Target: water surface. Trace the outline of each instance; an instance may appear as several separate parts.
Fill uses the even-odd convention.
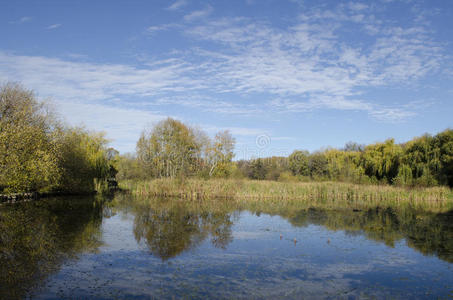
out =
[[[386,208],[373,208],[356,211],[341,208],[327,209],[304,207],[263,207],[253,209],[219,201],[209,205],[170,199],[155,200],[135,198],[126,194],[118,194],[112,198],[57,198],[0,207],[0,298],[21,298],[26,297],[40,299],[87,298],[107,299],[114,298],[142,299],[157,298],[287,298],[291,299],[310,298],[444,298],[453,296],[453,213],[438,214]]]

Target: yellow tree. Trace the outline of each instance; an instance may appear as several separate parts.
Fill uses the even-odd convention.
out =
[[[169,177],[186,176],[195,172],[198,164],[197,160],[200,156],[200,146],[191,128],[178,121],[168,117],[167,119],[160,122],[149,131],[143,131],[137,145],[137,158],[140,165],[150,177]]]
[[[208,152],[208,159],[210,168],[209,172],[209,176],[223,177],[227,177],[231,174],[233,166],[232,161],[234,154],[235,139],[234,139],[229,131],[225,130],[217,133],[212,144]]]
[[[55,137],[53,131],[56,125],[51,114],[43,102],[37,101],[32,91],[27,90],[18,84],[8,83],[0,88],[0,189],[10,192],[36,191],[52,186],[57,181],[59,174],[57,161]]]

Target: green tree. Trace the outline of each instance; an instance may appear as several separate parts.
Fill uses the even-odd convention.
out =
[[[311,154],[309,158],[309,165],[310,173],[311,177],[317,179],[321,179],[326,177],[328,173],[328,162],[324,153],[320,152],[316,152],[312,154]]]
[[[235,140],[227,129],[226,131],[221,131],[217,133],[211,146],[208,151],[208,155],[207,157],[210,168],[209,172],[209,176],[220,177],[229,177],[233,169],[232,160],[234,156],[234,151]]]
[[[192,130],[181,122],[170,118],[160,122],[149,131],[144,131],[141,136],[137,144],[137,156],[139,164],[145,171],[148,176],[155,177],[184,177],[194,173],[197,169],[201,146],[198,143]]]
[[[53,131],[56,124],[44,103],[37,101],[32,91],[27,90],[18,84],[9,83],[0,87],[0,188],[10,192],[38,191],[55,184],[59,176],[59,170],[57,166],[56,145]]]
[[[434,148],[439,150],[434,154],[434,159],[440,160],[440,167],[438,170],[438,178],[441,184],[447,184],[453,188],[453,130],[448,129],[436,135],[433,140]]]
[[[293,174],[294,175],[310,176],[309,161],[309,152],[307,151],[296,150],[288,157],[289,161],[289,167]]]
[[[401,164],[399,167],[397,176],[393,179],[393,183],[400,186],[407,186],[412,185],[413,181],[412,170],[409,166],[405,164]]]
[[[393,139],[389,139],[383,143],[378,143],[367,146],[362,154],[362,163],[366,174],[371,177],[374,177],[379,180],[384,180],[388,183],[392,183],[393,179],[397,176],[401,157],[403,152],[401,146],[397,144],[395,144]]]
[[[251,178],[254,179],[261,180],[265,179],[267,171],[264,163],[264,159],[259,158],[254,160],[253,160],[251,164]]]
[[[108,141],[105,138],[103,133],[90,132],[82,128],[67,128],[59,132],[58,151],[58,162],[61,173],[58,189],[67,192],[90,192],[95,190],[95,180],[99,181],[103,181],[109,177],[110,173],[110,165],[107,152],[106,145]]]

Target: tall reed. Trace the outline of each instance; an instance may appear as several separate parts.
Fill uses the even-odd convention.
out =
[[[222,198],[246,201],[250,203],[256,201],[272,204],[273,202],[302,203],[308,204],[313,203],[336,206],[360,207],[365,206],[410,206],[414,208],[437,210],[445,210],[453,208],[453,194],[450,188],[444,187],[418,188],[405,188],[389,186],[364,185],[336,182],[307,182],[291,183],[268,181],[221,179],[215,179],[205,180],[192,178],[187,180],[159,179],[144,181],[126,181],[120,182],[120,187],[129,190],[134,194],[139,195],[161,197],[174,197],[191,200],[205,200]]]

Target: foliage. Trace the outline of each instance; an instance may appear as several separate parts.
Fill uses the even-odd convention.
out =
[[[0,187],[4,188],[6,192],[17,191],[38,190],[50,185],[55,184],[59,174],[57,166],[57,158],[55,154],[56,147],[54,135],[52,133],[53,123],[48,111],[43,103],[39,103],[35,98],[33,92],[23,89],[20,85],[10,83],[1,87],[0,92]]]
[[[94,190],[94,179],[104,179],[108,178],[111,170],[105,146],[107,142],[102,133],[91,133],[81,128],[70,128],[63,130],[59,135],[58,160],[61,173],[61,177],[57,189],[66,192],[89,192]]]
[[[289,167],[293,174],[294,175],[310,176],[309,159],[309,153],[308,151],[304,151],[296,150],[288,157],[289,163]]]
[[[65,127],[58,122],[55,113],[51,112],[46,104],[37,100],[32,91],[27,90],[18,84],[8,83],[0,87],[0,192],[13,193],[13,192],[46,191],[85,192],[94,191],[94,180],[103,180],[114,172],[107,156],[106,141],[102,133],[92,133],[80,128]]]
[[[137,144],[137,164],[145,178],[160,178],[164,177],[179,178],[184,178],[188,176],[195,175],[213,177],[229,177],[233,172],[234,168],[232,162],[235,140],[228,131],[222,131],[217,134],[212,142],[203,131],[187,126],[181,122],[170,118],[160,122],[150,130],[144,130]]]
[[[227,129],[226,131],[221,131],[217,133],[212,144],[212,146],[208,148],[207,155],[207,159],[209,167],[209,176],[220,177],[229,177],[233,171],[233,167],[232,160],[234,156],[233,149],[234,151],[235,140]]]
[[[186,176],[196,171],[197,165],[197,158],[199,157],[200,147],[196,140],[192,130],[181,122],[170,118],[160,122],[149,131],[143,131],[141,136],[137,144],[137,157],[140,165],[147,174],[152,177],[175,177]]]
[[[392,139],[364,146],[353,142],[348,142],[343,149],[330,148],[312,153],[304,150],[296,150],[287,157],[277,157],[255,158],[233,162],[235,140],[228,131],[218,133],[212,141],[207,136],[202,130],[190,128],[179,122],[168,118],[164,123],[175,123],[186,132],[183,136],[190,136],[188,144],[180,147],[195,150],[187,157],[192,157],[193,165],[189,163],[181,163],[177,166],[182,168],[179,172],[186,176],[192,176],[204,178],[218,177],[223,178],[247,178],[255,180],[273,180],[286,182],[303,181],[335,181],[368,184],[392,184],[400,186],[414,186],[427,187],[439,185],[446,185],[453,186],[453,130],[448,129],[434,136],[425,135],[403,144],[398,144]],[[135,162],[130,157],[128,166],[124,165],[125,170],[129,168],[128,175],[123,179],[142,178],[174,177],[175,172],[165,173],[159,172],[159,165],[174,164],[168,156],[152,154],[157,151],[144,151],[146,144],[152,142],[151,136],[164,134],[157,129],[164,124],[161,121],[147,138],[144,134],[137,144],[138,158]],[[131,171],[134,165],[141,167],[143,172]],[[182,140],[178,134],[174,134],[171,138]],[[173,145],[180,145],[181,141],[174,141]],[[150,162],[150,156],[155,158],[154,164]],[[183,173],[184,165],[188,166]]]

